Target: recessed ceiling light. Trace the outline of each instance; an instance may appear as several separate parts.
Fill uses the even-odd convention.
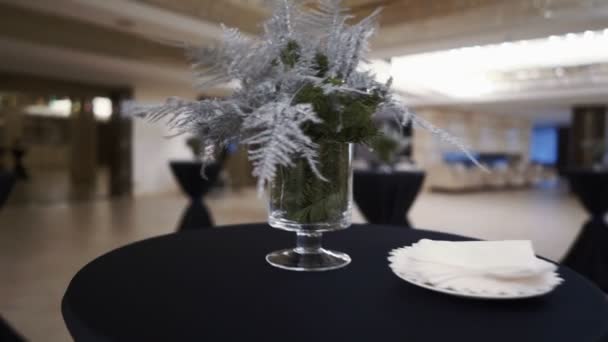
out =
[[[395,77],[395,88],[410,89],[423,88],[453,97],[479,96],[491,93],[506,85],[491,77],[506,72],[513,72],[514,80],[535,82],[545,75],[555,77],[562,85],[571,79],[570,67],[608,64],[608,50],[605,43],[608,42],[608,28],[600,30],[589,30],[576,33],[572,32],[562,35],[553,35],[548,37],[511,42],[507,41],[497,44],[459,48],[445,51],[394,57],[390,68],[393,75],[408,75],[402,79]],[[538,70],[548,70],[549,74],[543,74]]]

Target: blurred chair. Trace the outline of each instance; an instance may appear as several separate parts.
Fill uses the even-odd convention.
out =
[[[428,170],[428,184],[431,190],[453,192],[462,192],[478,190],[484,186],[484,181],[483,176],[477,167],[470,167],[460,163],[455,163],[453,164],[444,164],[433,167]]]
[[[518,162],[510,167],[508,179],[510,186],[518,188],[528,186],[528,181],[526,177],[526,171],[529,166],[529,164],[525,162]]]
[[[492,189],[502,189],[506,188],[509,184],[509,168],[508,164],[504,163],[498,163],[488,168],[490,169],[490,173],[484,174],[484,184]]]
[[[531,185],[536,185],[540,183],[543,179],[543,175],[544,169],[542,165],[536,164],[530,164],[526,172],[526,175],[527,183]]]

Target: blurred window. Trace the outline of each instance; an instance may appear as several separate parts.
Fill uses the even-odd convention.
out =
[[[545,165],[555,165],[557,161],[558,149],[558,137],[557,128],[552,126],[538,126],[533,128],[531,147],[530,154],[531,161]]]

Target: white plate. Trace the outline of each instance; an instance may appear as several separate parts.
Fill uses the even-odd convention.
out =
[[[543,296],[553,291],[555,288],[544,289],[537,292],[531,293],[530,292],[513,294],[510,293],[500,294],[476,292],[437,287],[433,285],[405,275],[394,272],[400,278],[413,285],[421,287],[430,290],[454,296],[468,298],[477,299],[500,300],[507,300],[531,298]]]
[[[530,298],[543,296],[553,291],[562,281],[558,274],[554,272],[550,277],[551,283],[538,287],[523,288],[526,290],[517,290],[502,292],[490,291],[491,289],[478,288],[474,290],[461,288],[455,288],[447,286],[437,286],[427,282],[422,279],[417,275],[412,272],[408,272],[407,269],[403,270],[396,269],[396,267],[391,259],[398,257],[406,257],[410,247],[405,247],[392,250],[389,257],[389,265],[392,271],[400,278],[413,285],[421,287],[430,290],[450,295],[467,298],[495,300],[506,300]]]

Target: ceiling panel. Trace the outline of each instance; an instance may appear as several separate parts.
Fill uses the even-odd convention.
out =
[[[121,31],[99,26],[83,21],[72,20],[62,17],[34,11],[0,3],[0,38],[8,39],[46,46],[57,47],[81,51],[92,54],[128,59],[143,63],[152,63],[174,67],[186,67],[186,59],[182,49],[146,39],[134,34],[125,33]]]
[[[245,5],[233,0],[228,1],[224,0],[220,1],[214,0],[137,0],[136,2],[158,7],[184,15],[201,19],[202,20],[218,24],[222,23],[228,26],[236,27],[247,32],[259,32],[260,26],[267,16],[265,12],[256,8],[255,6]]]

